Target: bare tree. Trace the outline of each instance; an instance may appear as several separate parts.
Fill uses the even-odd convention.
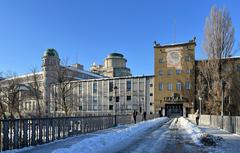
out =
[[[222,67],[227,64],[227,58],[231,56],[233,46],[234,42],[234,29],[231,18],[228,12],[225,8],[218,8],[213,6],[211,10],[210,15],[206,18],[205,27],[205,36],[203,44],[203,48],[206,53],[208,57],[208,61],[204,61],[199,67],[200,74],[204,79],[207,84],[208,95],[207,98],[209,103],[214,103],[210,106],[212,110],[210,112],[218,114],[220,113],[221,90],[221,83],[222,79],[227,79],[222,73]]]
[[[57,71],[57,91],[55,97],[55,107],[59,110],[60,108],[64,112],[65,116],[69,116],[70,114],[71,108],[73,108],[73,104],[74,105],[72,97],[73,97],[73,89],[77,86],[72,84],[71,85],[71,81],[76,80],[76,72],[74,72],[71,68],[67,66],[67,60],[63,63]]]
[[[32,70],[32,75],[27,78],[29,80],[27,84],[26,84],[29,89],[30,92],[32,97],[33,97],[36,102],[37,106],[36,107],[36,113],[37,117],[42,117],[43,114],[42,113],[43,110],[42,109],[41,101],[42,97],[42,93],[40,87],[41,79],[42,75],[37,74],[37,70],[38,69],[34,68]]]
[[[10,118],[15,118],[17,113],[19,118],[22,118],[22,111],[20,107],[20,105],[23,100],[23,96],[21,96],[21,85],[19,79],[15,79],[16,75],[15,73],[9,73],[7,77],[9,79],[3,80],[5,81],[1,83],[0,87],[1,92],[0,96],[1,94],[0,100],[1,98],[1,108],[4,112],[3,114],[5,118],[7,117],[6,113],[8,112],[10,116]]]

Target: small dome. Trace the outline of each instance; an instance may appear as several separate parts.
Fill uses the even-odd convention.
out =
[[[47,56],[53,56],[54,57],[59,58],[59,56],[57,52],[54,48],[48,48],[44,53],[44,57]]]
[[[110,52],[109,57],[119,57],[123,58],[124,56],[122,54],[118,53],[111,53]]]

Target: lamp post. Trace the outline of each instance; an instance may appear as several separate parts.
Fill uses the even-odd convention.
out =
[[[222,126],[222,130],[223,128],[223,123],[224,109],[224,91],[226,83],[223,79],[221,80],[222,94],[221,107],[221,114]]]
[[[222,91],[222,95],[221,106],[221,116],[225,115],[224,114],[224,93],[226,82],[223,80],[221,80]]]
[[[200,117],[201,115],[202,110],[201,112],[202,104],[202,97],[199,97],[200,104],[199,109],[199,111]]]
[[[116,94],[117,96],[117,91],[118,87],[116,85],[114,88],[115,100],[114,107],[115,107],[114,120],[115,118],[114,122],[114,126],[117,126],[117,108],[116,110],[117,102],[117,98]]]

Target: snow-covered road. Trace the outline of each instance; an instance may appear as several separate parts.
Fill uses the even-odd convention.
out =
[[[8,151],[10,153],[14,153],[18,152],[25,153],[190,153],[194,152],[199,153],[206,153],[210,152],[215,153],[229,152],[220,145],[214,147],[212,146],[205,146],[201,144],[199,139],[203,134],[203,130],[198,127],[182,117],[180,118],[170,119],[166,117],[162,117],[157,119],[141,122],[137,124],[121,125],[117,127],[104,130],[79,136],[77,136],[58,141],[48,144],[18,150]]]

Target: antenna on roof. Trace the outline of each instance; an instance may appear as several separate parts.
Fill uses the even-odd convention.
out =
[[[78,62],[78,52],[76,52],[76,65]]]
[[[176,18],[174,16],[173,23],[173,30],[174,34],[173,35],[173,43],[176,43]]]

